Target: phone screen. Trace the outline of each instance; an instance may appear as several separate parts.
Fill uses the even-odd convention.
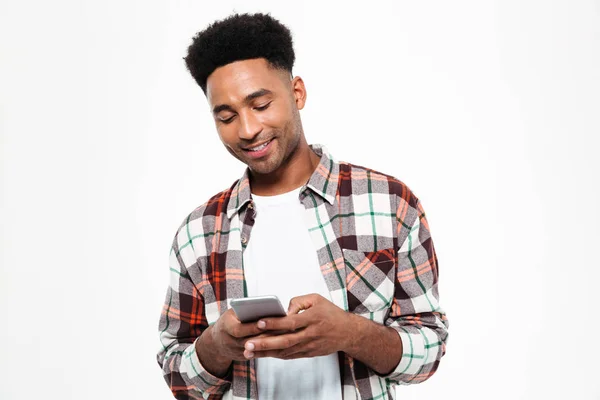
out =
[[[232,299],[230,304],[239,320],[242,322],[251,322],[259,320],[260,318],[273,317],[282,317],[287,315],[287,314],[277,296],[270,295],[272,296],[260,296]]]

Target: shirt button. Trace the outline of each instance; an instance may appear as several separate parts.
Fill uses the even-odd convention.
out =
[[[253,205],[251,202],[248,206],[249,209],[253,209]]]
[[[247,243],[247,239],[244,235],[241,239],[241,241],[244,245],[245,244]]]

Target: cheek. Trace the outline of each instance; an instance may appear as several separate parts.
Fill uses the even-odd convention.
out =
[[[236,136],[235,131],[231,126],[222,126],[218,128],[217,127],[217,132],[221,141],[225,144],[227,145],[231,145],[237,142],[236,140]]]
[[[270,108],[270,112],[266,112],[261,114],[259,118],[263,126],[267,126],[275,128],[282,128],[286,126],[290,118],[292,118],[291,110],[287,109],[284,105],[280,105],[271,109]]]

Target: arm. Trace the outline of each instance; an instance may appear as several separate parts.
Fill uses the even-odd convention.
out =
[[[393,329],[358,315],[349,312],[345,312],[348,322],[343,325],[349,334],[347,338],[344,342],[344,346],[340,349],[354,359],[360,361],[380,375],[388,374],[394,370],[400,361],[403,350],[402,342],[397,332]]]
[[[201,294],[191,280],[187,272],[186,266],[196,261],[193,252],[179,251],[178,242],[176,236],[170,255],[170,283],[167,291],[166,298],[159,324],[159,335],[162,346],[157,355],[157,362],[163,371],[163,375],[175,398],[182,399],[200,399],[206,394],[223,394],[229,387],[231,379],[216,376],[210,373],[207,367],[214,372],[220,374],[227,370],[224,361],[214,357],[210,353],[206,343],[210,341],[211,336],[205,314],[204,301]],[[204,367],[200,361],[198,349],[203,362],[211,362]],[[190,260],[186,260],[185,255],[190,255]]]
[[[214,336],[214,325],[206,329],[200,337],[195,342],[195,349],[201,364],[205,366],[205,369],[217,377],[224,378],[228,375],[228,371],[233,361],[232,359],[223,356],[217,349],[218,348]]]
[[[449,323],[444,311],[439,307],[438,282],[438,262],[422,204],[417,200],[416,205],[417,216],[412,224],[408,225],[399,217],[399,231],[406,230],[407,234],[398,251],[398,265],[395,284],[395,295],[390,312],[385,321],[385,325],[395,330],[401,341],[402,357],[394,370],[383,377],[398,384],[410,384],[423,382],[434,374],[444,353],[445,355]]]

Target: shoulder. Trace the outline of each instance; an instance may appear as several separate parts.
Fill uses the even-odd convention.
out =
[[[339,162],[340,187],[349,190],[351,194],[357,191],[364,193],[377,193],[390,195],[396,200],[398,208],[407,207],[417,210],[419,199],[409,187],[406,183],[394,176],[370,168],[347,162]],[[347,190],[342,190],[347,193]]]
[[[183,231],[189,232],[191,226],[195,232],[203,230],[203,227],[207,225],[205,221],[210,220],[212,223],[218,217],[222,217],[226,213],[232,194],[239,182],[239,178],[228,188],[213,195],[202,204],[186,214],[185,218],[180,223],[178,227],[176,236],[180,234]]]

